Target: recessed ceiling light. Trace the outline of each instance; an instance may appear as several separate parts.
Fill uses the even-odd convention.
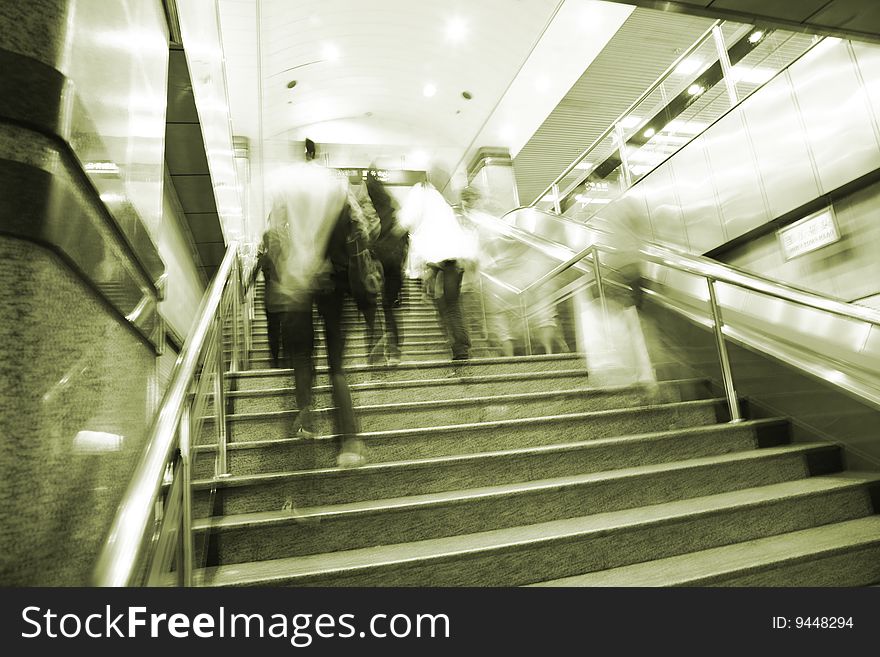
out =
[[[333,44],[328,43],[323,46],[322,51],[322,55],[324,60],[331,61],[335,61],[339,59],[340,55],[339,49]]]
[[[750,34],[749,39],[748,39],[750,43],[756,43],[762,39],[764,35],[763,31],[757,30]]]
[[[287,87],[288,89],[292,89],[297,85],[297,81],[295,80],[290,80],[292,81],[288,82]]]
[[[447,23],[445,32],[448,40],[454,42],[459,42],[463,40],[467,33],[467,23],[460,17],[453,17]]]
[[[650,138],[654,136],[656,134],[656,130],[653,128],[648,128],[648,129],[643,132],[645,133],[643,133],[646,138]]]
[[[467,100],[473,99],[471,98],[473,97],[470,91],[463,91],[462,93],[462,97]]]
[[[695,96],[700,94],[705,91],[704,87],[698,84],[694,84],[689,87],[687,91],[689,95]]]
[[[437,90],[436,86],[432,83],[427,83],[423,89],[423,95],[426,97],[432,97],[436,94]]]
[[[702,66],[704,62],[700,57],[689,57],[684,60],[675,68],[674,73],[680,75],[688,75],[697,72]]]

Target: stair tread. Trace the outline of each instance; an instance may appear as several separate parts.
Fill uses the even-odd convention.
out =
[[[561,369],[544,372],[527,372],[477,375],[433,379],[385,380],[349,384],[351,391],[406,388],[439,385],[476,384],[492,382],[534,380],[561,378],[586,377],[586,369]],[[258,396],[270,394],[293,393],[294,387],[265,388],[257,390],[233,391],[227,393],[229,397],[239,397]],[[318,392],[326,392],[331,390],[331,386],[327,384],[313,386],[313,391]],[[702,379],[680,379],[674,381],[705,381]]]
[[[354,407],[355,412],[390,411],[428,409],[446,406],[490,405],[508,402],[527,401],[565,397],[577,397],[630,392],[638,392],[639,388],[634,386],[621,386],[617,388],[585,387],[534,392],[508,393],[481,396],[453,398],[429,401],[411,401],[360,405]],[[288,410],[233,413],[227,414],[227,419],[284,416],[298,412],[297,408]],[[332,410],[333,406],[314,409],[319,412]],[[689,403],[687,402],[666,402],[662,404],[656,404],[651,407],[673,403]],[[670,387],[665,381],[662,385]],[[607,409],[611,410],[628,410],[626,409]],[[709,401],[707,400],[691,400],[695,401]]]
[[[585,356],[577,353],[503,357],[475,358],[459,361],[444,360],[403,362],[398,366],[380,365],[354,365],[347,367],[347,371],[397,370],[414,369],[424,369],[446,367],[458,367],[465,368],[480,365],[488,365],[512,363],[522,363],[552,361],[577,361],[585,363]],[[226,374],[231,378],[261,377],[266,376],[289,375],[293,373],[293,369],[264,369],[237,372]],[[325,366],[316,368],[318,372],[324,372],[328,368]]]
[[[383,467],[395,464],[435,464],[448,460],[458,460],[501,455],[522,454],[540,451],[547,452],[580,449],[586,446],[606,446],[622,442],[637,440],[655,440],[695,433],[710,433],[720,431],[734,431],[740,428],[751,428],[769,426],[785,422],[784,418],[763,418],[735,423],[720,423],[691,427],[676,428],[657,432],[649,432],[544,445],[433,457],[403,461],[385,461],[366,465],[355,471],[373,467]],[[227,445],[227,449],[250,449],[287,443],[331,442],[335,437],[331,435],[312,439],[298,438],[234,442]],[[222,478],[221,482],[229,485],[240,479],[265,478],[273,478],[302,475],[312,472],[352,472],[352,470],[327,469],[320,470],[268,473],[249,475],[233,475]],[[193,447],[194,451],[211,450],[216,449],[216,444],[211,443]],[[401,430],[390,430],[382,432],[373,432],[369,435],[399,434]],[[201,485],[214,483],[213,479],[207,479],[192,482]],[[419,430],[428,433],[436,427]]]
[[[649,506],[511,528],[397,544],[306,556],[217,566],[202,570],[205,583],[211,585],[246,584],[343,571],[350,571],[403,562],[444,559],[462,555],[483,553],[505,548],[525,547],[554,540],[563,540],[589,534],[602,535],[614,530],[653,523],[671,522],[684,517],[717,513],[738,507],[758,505],[784,499],[804,497],[853,488],[880,481],[880,473],[842,473],[811,478]]]
[[[470,422],[422,427],[412,427],[360,432],[359,436],[366,439],[377,437],[422,435],[426,433],[442,434],[459,432],[464,430],[496,428],[592,419],[617,415],[633,415],[647,411],[682,409],[712,408],[723,402],[724,398],[709,398],[709,399],[612,409],[567,413],[560,413],[552,415]],[[227,414],[227,420],[265,418],[284,418],[298,411],[269,411],[242,415]],[[303,438],[279,438],[266,440],[245,440],[228,443],[228,449],[239,445],[255,443],[277,445],[286,442],[303,442]],[[321,435],[308,439],[320,441],[336,438],[335,435]],[[206,443],[193,448],[197,450],[213,447],[215,443]],[[355,411],[361,410],[355,406]]]
[[[511,495],[547,490],[553,490],[590,483],[630,478],[666,471],[682,471],[695,468],[740,461],[773,459],[783,456],[817,452],[835,448],[834,443],[811,443],[758,449],[656,464],[522,482],[398,497],[301,508],[293,515],[291,511],[279,510],[227,515],[201,519],[195,522],[194,529],[229,529],[273,523],[325,518],[334,516],[381,512],[403,508],[426,507],[466,500]]]
[[[756,571],[783,563],[830,555],[851,549],[874,544],[880,546],[880,514],[782,534],[642,563],[532,584],[536,587],[635,586],[646,587],[669,586],[698,583],[702,580],[742,571]]]

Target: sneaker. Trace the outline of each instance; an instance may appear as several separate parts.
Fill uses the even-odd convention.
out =
[[[364,455],[356,452],[343,452],[337,456],[337,466],[340,468],[353,468],[361,466],[366,463],[366,459]]]
[[[296,437],[303,438],[313,438],[316,434],[314,426],[314,419],[312,409],[308,407],[306,407],[298,413],[294,420],[293,427]]]

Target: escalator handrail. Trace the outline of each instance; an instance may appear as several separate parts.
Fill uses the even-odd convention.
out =
[[[705,257],[688,254],[668,247],[644,241],[639,253],[648,261],[719,282],[761,293],[781,300],[880,326],[880,313],[868,307],[845,302],[817,293],[808,291],[740,270]],[[559,221],[575,225],[596,235],[608,237],[611,243],[614,239],[613,235],[602,229],[588,225],[580,224],[569,219],[538,208],[526,208],[531,212],[539,212]],[[595,241],[571,258],[570,263],[587,257],[595,246],[604,251],[614,251],[614,246]],[[525,208],[518,208],[506,213],[505,217]],[[524,292],[535,284],[525,287]],[[500,221],[509,227],[501,217]]]
[[[94,583],[98,586],[125,586],[133,583],[147,534],[152,524],[155,504],[160,495],[167,464],[178,447],[178,429],[191,385],[197,373],[199,363],[211,327],[219,311],[222,298],[238,255],[238,244],[234,242],[229,245],[209,290],[203,297],[196,315],[195,328],[186,339],[173,369],[170,382],[151,430],[145,450],[127,490],[118,508],[108,539],[98,560],[94,574]]]

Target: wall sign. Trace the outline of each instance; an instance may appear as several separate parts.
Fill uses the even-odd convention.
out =
[[[840,236],[834,217],[833,210],[830,206],[824,209],[785,227],[778,230],[777,234],[785,259],[788,260],[813,251],[838,241]]]
[[[411,186],[426,180],[426,176],[425,171],[401,170],[373,169],[378,179],[387,185],[402,185]],[[337,170],[342,174],[348,177],[350,183],[356,185],[365,180],[370,169],[368,168],[338,168]]]

